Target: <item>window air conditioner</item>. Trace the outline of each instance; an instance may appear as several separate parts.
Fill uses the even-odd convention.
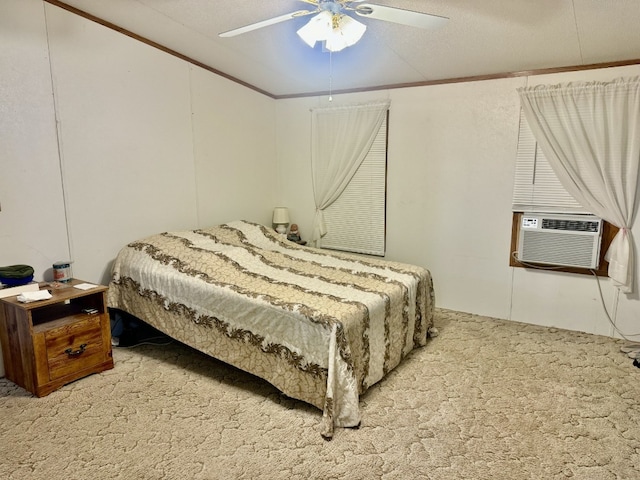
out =
[[[527,262],[581,268],[598,268],[602,226],[602,219],[589,215],[548,214],[536,213],[524,213],[521,220],[518,246],[517,259],[525,263]]]

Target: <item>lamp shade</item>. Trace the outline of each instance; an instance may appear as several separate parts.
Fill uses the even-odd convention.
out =
[[[290,221],[288,209],[285,207],[275,207],[273,213],[273,218],[272,222],[277,225],[280,224],[288,224]]]

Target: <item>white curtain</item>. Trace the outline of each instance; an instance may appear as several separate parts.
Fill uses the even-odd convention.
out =
[[[367,154],[386,115],[390,101],[379,102],[347,106],[312,109],[312,177],[316,210],[310,244],[318,247],[320,240],[327,232],[323,211],[338,198],[350,181]]]
[[[620,228],[605,257],[609,263],[608,275],[623,292],[628,293],[633,290],[634,278],[634,246],[630,230],[634,220],[640,156],[640,77],[605,82],[574,83],[545,86],[526,87],[518,89],[524,113],[537,141],[563,186],[580,203],[591,212]]]

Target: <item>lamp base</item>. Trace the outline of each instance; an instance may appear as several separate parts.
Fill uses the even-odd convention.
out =
[[[278,224],[275,229],[279,234],[286,234],[287,230],[287,227],[283,224]]]

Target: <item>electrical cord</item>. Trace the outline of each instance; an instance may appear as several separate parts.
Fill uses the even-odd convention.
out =
[[[604,297],[602,294],[602,289],[600,286],[600,280],[597,273],[593,270],[589,270],[593,275],[596,279],[596,283],[598,286],[598,292],[600,295],[600,301],[602,304],[602,308],[609,322],[615,331],[624,339],[628,342],[637,343],[626,337],[640,337],[640,333],[623,333],[616,325],[608,311],[604,301]],[[640,343],[638,343],[638,348],[640,351]]]
[[[126,346],[122,346],[118,345],[118,348],[129,349],[144,345],[165,346],[172,344],[173,340],[166,341],[163,343],[156,342],[153,340],[166,340],[166,337],[158,336],[160,337],[154,337],[146,339],[138,343]]]
[[[612,327],[625,341],[629,342],[629,345],[621,346],[621,350],[629,356],[636,359],[640,358],[640,343],[629,338],[632,337],[640,337],[640,333],[630,334],[626,334],[617,327],[606,307],[598,275],[593,269],[588,270],[595,276],[602,307],[608,321]],[[517,255],[517,250],[512,253],[512,258],[517,262],[527,267],[543,270],[559,270],[565,267],[544,267],[540,265],[527,263],[519,259]]]
[[[564,268],[566,267],[558,266],[544,266],[537,264],[533,264],[525,262],[519,259],[517,255],[518,253],[517,251],[513,251],[511,255],[514,260],[524,266],[536,269],[545,270],[560,270]]]

